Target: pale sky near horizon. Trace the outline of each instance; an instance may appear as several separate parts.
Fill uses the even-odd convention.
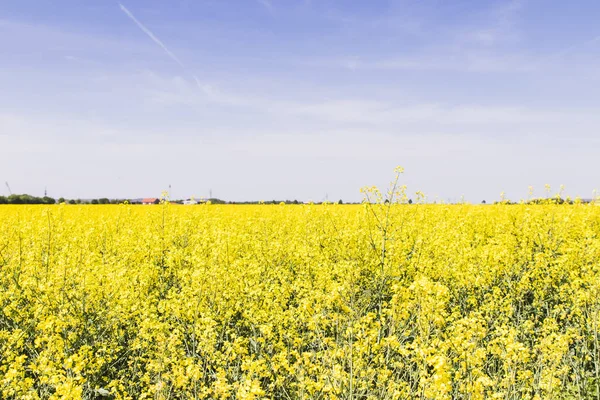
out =
[[[387,185],[397,164],[406,167],[402,181],[411,193],[421,189],[432,200],[498,201],[502,191],[511,199],[526,198],[529,184],[543,197],[545,184],[550,184],[554,193],[564,183],[567,194],[589,198],[600,185],[600,52],[599,1],[569,2],[530,0],[475,1],[395,0],[235,0],[123,0],[119,2],[101,0],[3,0],[0,9],[0,195],[9,194],[3,182],[8,181],[14,193],[42,195],[46,186],[50,196],[73,198],[113,197],[122,198],[159,196],[171,184],[173,198],[212,195],[227,200],[265,200],[278,199],[360,201],[360,186]]]

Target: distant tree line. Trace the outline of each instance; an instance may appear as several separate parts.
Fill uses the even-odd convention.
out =
[[[57,200],[49,196],[39,197],[26,194],[12,194],[8,196],[0,196],[0,204],[54,204],[58,203],[79,204],[119,204],[125,202],[125,199],[112,199],[104,198],[83,200],[81,199],[73,199],[67,200],[61,197]]]
[[[550,198],[542,198],[532,199],[525,201],[513,201],[507,200],[494,202],[494,204],[503,204],[514,205],[521,204],[534,205],[557,204],[568,204],[570,205],[580,203],[588,203],[593,202],[589,199],[584,200],[580,199],[576,199],[574,200],[570,198],[565,199],[558,197],[554,197]]]
[[[57,199],[48,196],[40,197],[24,194],[12,194],[8,196],[0,196],[0,204],[45,204],[47,205],[59,203],[76,204],[121,204],[126,202],[130,204],[142,204],[138,199],[110,199],[106,198],[88,199],[66,199],[62,197]],[[245,205],[258,204],[303,204],[303,201],[293,200],[279,200],[257,201],[227,201],[216,198],[205,199],[201,200],[197,204],[203,204],[209,202],[212,204],[236,204]],[[573,204],[578,202],[570,198],[564,199],[557,196],[552,198],[547,198],[531,199],[523,203],[532,205],[539,204]],[[519,202],[505,200],[503,201],[496,201],[492,204],[522,204]],[[177,204],[184,204],[184,200],[169,200],[170,203]],[[359,203],[345,203],[340,199],[336,204],[361,204]],[[591,201],[587,199],[579,202],[587,203]],[[313,204],[323,204],[323,202],[313,202]],[[412,198],[408,203],[413,204]],[[485,199],[480,203],[486,204]],[[157,200],[156,205],[161,201]]]
[[[221,201],[221,203],[217,203],[211,199],[211,203],[216,204],[282,204],[280,203],[289,204],[304,204],[304,202],[296,200],[279,200],[257,201],[228,201],[230,202]],[[334,203],[339,204],[361,204],[359,203],[350,203],[352,202],[344,203],[341,199]],[[322,202],[310,202],[313,204],[322,204],[326,203],[331,204],[334,202]]]
[[[42,197],[38,197],[25,194],[12,194],[8,196],[0,196],[0,204],[54,204],[57,202],[54,198],[46,196]]]
[[[110,199],[106,198],[88,199],[66,199],[62,197],[56,199],[48,196],[38,197],[26,194],[13,194],[9,196],[0,196],[0,204],[54,204],[58,203],[75,204],[121,204],[126,202],[130,204],[141,204],[140,200],[126,199]],[[258,201],[227,201],[216,198],[202,199],[197,204],[201,204],[209,202],[212,204],[262,204],[303,204],[304,202],[297,200],[280,200]],[[185,200],[169,200],[170,203],[179,204],[183,204]],[[341,199],[336,204],[345,204]],[[324,202],[313,202],[313,204],[321,204]],[[345,203],[348,204],[360,204],[358,203]],[[156,203],[161,202],[157,199]]]
[[[268,201],[230,201],[226,203],[229,204],[279,204],[283,203],[288,204],[301,204],[303,203],[297,200],[270,200]],[[211,203],[216,204],[215,202],[211,200]]]

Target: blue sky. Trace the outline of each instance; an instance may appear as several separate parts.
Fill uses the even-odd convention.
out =
[[[154,197],[171,184],[174,198],[212,195],[230,200],[266,199],[333,200],[359,201],[361,185],[387,185],[397,164],[406,167],[404,180],[410,191],[423,190],[431,200],[498,200],[502,191],[515,200],[527,196],[529,184],[542,196],[546,182],[556,189],[563,183],[568,194],[591,198],[593,189],[600,188],[598,158],[600,146],[600,30],[597,26],[600,3],[592,1],[565,2],[533,0],[483,1],[201,0],[145,1],[4,0],[0,6],[0,180],[9,182],[14,192],[42,194],[45,186],[53,197]]]

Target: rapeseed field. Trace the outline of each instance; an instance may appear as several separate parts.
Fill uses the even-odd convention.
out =
[[[0,399],[145,399],[600,399],[600,207],[582,204],[562,205],[476,205],[406,204],[401,195],[398,201],[384,202],[376,190],[366,189],[370,202],[360,205],[216,205],[182,206],[165,203],[154,206],[113,205],[99,206],[0,206]]]

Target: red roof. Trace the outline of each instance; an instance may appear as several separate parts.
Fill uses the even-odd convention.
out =
[[[153,203],[157,201],[159,199],[157,198],[143,198],[142,201],[142,203]]]

